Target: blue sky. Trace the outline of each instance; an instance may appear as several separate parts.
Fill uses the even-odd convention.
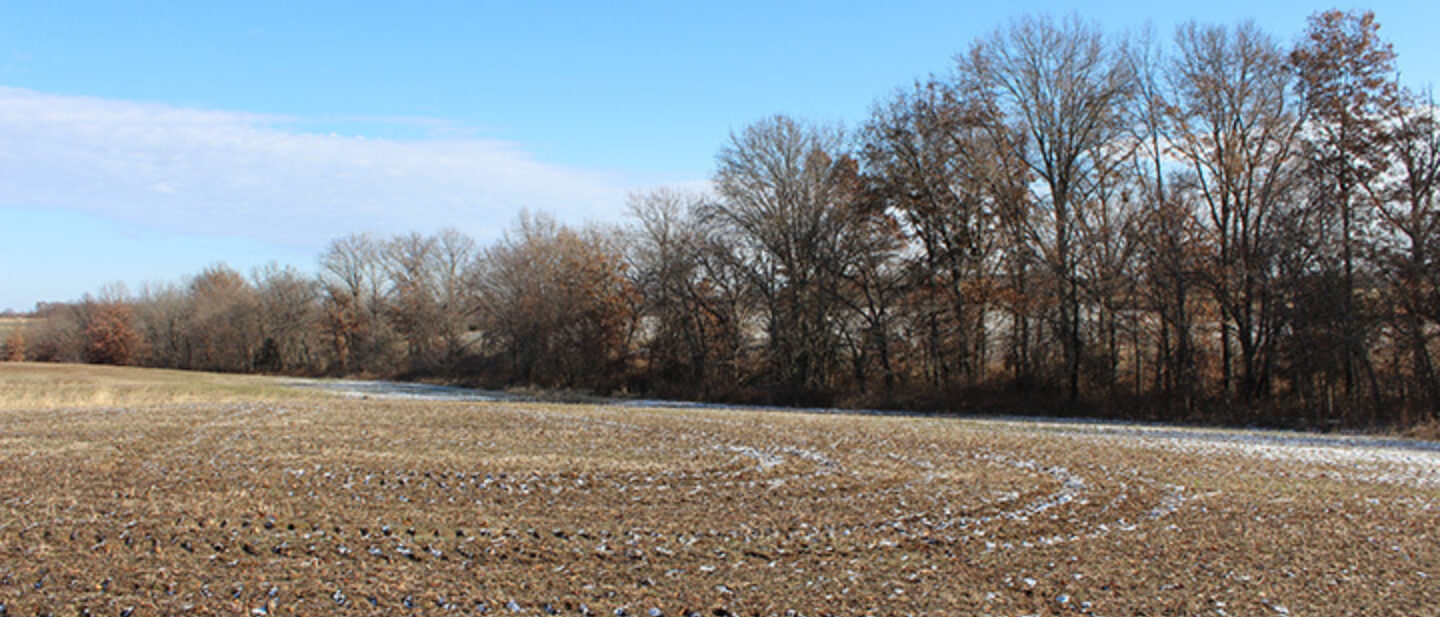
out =
[[[220,260],[245,270],[273,259],[310,269],[327,240],[352,231],[403,232],[455,227],[486,240],[496,238],[522,207],[552,212],[564,221],[619,221],[626,192],[662,184],[700,185],[729,132],[774,112],[857,126],[877,99],[917,78],[943,70],[973,40],[1023,13],[1080,14],[1115,32],[1152,25],[1162,37],[1186,20],[1225,23],[1252,18],[1286,45],[1297,38],[1308,14],[1331,5],[1290,2],[726,2],[107,2],[7,2],[0,4],[0,308],[29,309],[38,301],[74,299],[112,281],[173,280]],[[1440,81],[1440,2],[1370,2],[1398,53],[1403,82],[1414,87]]]

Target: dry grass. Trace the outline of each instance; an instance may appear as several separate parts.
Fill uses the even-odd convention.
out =
[[[315,398],[322,395],[285,387],[275,380],[263,377],[106,366],[0,362],[0,410],[47,409],[74,407],[122,407],[139,405],[238,402]]]
[[[1216,454],[1142,439],[1063,434],[987,422],[705,410],[647,410],[568,405],[297,400],[262,403],[226,398],[206,403],[0,411],[0,600],[12,614],[180,614],[480,614],[545,614],[712,615],[1091,614],[1114,615],[1434,615],[1440,605],[1440,491],[1395,467],[1355,473],[1322,460]],[[180,377],[158,373],[155,381],[206,390]]]
[[[1419,439],[1434,441],[1440,441],[1440,420],[1433,419],[1429,419],[1406,430],[1401,434],[1404,438]]]
[[[24,328],[32,321],[32,318],[22,317],[0,317],[0,345],[3,345],[13,331]]]

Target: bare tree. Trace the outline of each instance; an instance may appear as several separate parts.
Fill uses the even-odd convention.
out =
[[[146,342],[147,356],[145,360],[146,365],[170,368],[188,368],[188,331],[192,304],[189,290],[177,283],[157,283],[143,286],[133,302],[138,332]]]
[[[315,365],[319,346],[317,326],[320,313],[318,283],[312,278],[302,274],[292,266],[283,266],[272,262],[257,269],[252,276],[260,321],[261,339],[255,362],[257,370],[280,373],[306,369]]]
[[[1394,312],[1409,352],[1412,389],[1429,400],[1427,412],[1431,419],[1440,419],[1440,377],[1433,342],[1440,327],[1440,117],[1433,99],[1411,95],[1405,104],[1397,106],[1391,119],[1393,176],[1378,200],[1382,234],[1376,245],[1380,263],[1390,284],[1396,307]]]
[[[471,333],[476,325],[478,299],[475,292],[474,282],[479,270],[480,251],[474,239],[454,229],[446,228],[436,235],[435,262],[440,335],[444,346],[444,363],[454,365],[466,353],[472,339]]]
[[[1315,205],[1339,225],[1336,239],[1340,287],[1336,292],[1338,307],[1333,325],[1327,328],[1341,351],[1341,369],[1346,397],[1352,406],[1357,402],[1362,374],[1368,378],[1375,399],[1371,408],[1380,408],[1379,393],[1365,342],[1374,324],[1373,312],[1357,304],[1357,271],[1364,256],[1358,247],[1365,229],[1371,228],[1376,211],[1370,186],[1384,174],[1391,161],[1385,142],[1390,134],[1386,126],[1400,100],[1394,78],[1394,51],[1378,34],[1379,26],[1372,12],[1352,13],[1331,10],[1311,15],[1304,41],[1290,54],[1306,104],[1305,155],[1310,179],[1317,188],[1311,192]]]
[[[883,402],[888,402],[894,394],[900,377],[893,350],[899,341],[897,329],[903,298],[914,286],[913,260],[906,259],[905,235],[898,220],[875,194],[869,193],[863,198],[845,202],[849,219],[837,241],[837,254],[830,264],[833,269],[830,279],[835,286],[832,293],[845,309],[848,319],[841,319],[841,333],[849,345],[854,387],[863,395],[869,394],[872,373],[881,377]],[[976,346],[983,350],[983,341]],[[982,351],[979,363],[984,364]]]
[[[629,273],[643,300],[642,308],[648,324],[644,342],[647,371],[663,387],[708,396],[715,376],[714,366],[726,360],[716,354],[717,338],[724,337],[725,322],[732,320],[710,300],[703,270],[704,231],[696,217],[705,202],[702,195],[661,188],[631,195],[627,200],[629,213],[635,222],[629,254]]]
[[[1270,37],[1248,22],[1232,28],[1191,24],[1180,27],[1176,36],[1178,54],[1170,70],[1176,98],[1172,106],[1170,136],[1173,150],[1189,172],[1182,179],[1184,189],[1196,195],[1205,212],[1206,231],[1213,251],[1206,269],[1208,285],[1224,317],[1221,339],[1223,388],[1228,394],[1238,391],[1234,386],[1234,344],[1238,341],[1241,373],[1238,392],[1246,401],[1269,390],[1276,321],[1275,296],[1270,278],[1278,239],[1276,229],[1279,212],[1294,196],[1292,190],[1296,172],[1295,149],[1302,116],[1291,90],[1293,82],[1281,51]]]
[[[437,243],[434,238],[411,232],[391,239],[385,246],[382,254],[386,275],[392,284],[388,300],[386,314],[398,333],[406,342],[407,355],[411,368],[427,371],[433,370],[441,358],[441,336],[444,314],[441,304]]]
[[[1076,221],[1077,236],[1086,248],[1077,255],[1077,274],[1084,302],[1092,308],[1093,330],[1100,339],[1095,352],[1088,354],[1095,380],[1104,385],[1111,397],[1120,393],[1121,345],[1138,334],[1138,285],[1134,275],[1141,252],[1144,209],[1134,177],[1130,175],[1134,143],[1126,140],[1097,146],[1110,152],[1095,153],[1093,159],[1103,162],[1096,170],[1096,187]],[[1139,354],[1130,354],[1134,386],[1131,391],[1138,394]]]
[[[319,260],[322,268],[322,283],[326,297],[325,328],[336,364],[334,368],[342,373],[389,368],[389,348],[392,337],[385,315],[387,295],[390,291],[390,281],[384,269],[382,244],[369,235],[351,234],[331,242]]]
[[[837,307],[826,279],[834,253],[834,244],[847,220],[841,202],[852,198],[857,164],[841,152],[842,136],[838,130],[806,125],[780,115],[757,122],[734,135],[717,156],[718,167],[714,180],[720,199],[705,209],[705,217],[728,231],[748,279],[765,304],[767,341],[770,364],[787,397],[813,397],[824,391],[837,359],[837,345],[832,322]]]
[[[1000,228],[1007,213],[1023,208],[1025,171],[1012,144],[995,142],[997,119],[989,102],[953,83],[932,81],[900,93],[876,110],[863,132],[865,157],[875,198],[901,216],[906,234],[920,246],[924,260],[919,266],[917,292],[929,291],[948,307],[950,327],[925,329],[934,337],[953,330],[954,346],[933,339],[928,346],[947,349],[938,355],[935,370],[929,371],[937,382],[948,382],[952,371],[965,382],[974,383],[983,377],[987,343],[986,316],[1002,235]],[[895,249],[877,247],[882,253]]]
[[[999,113],[1025,138],[1018,155],[1041,182],[1034,186],[1033,203],[1040,207],[1035,216],[1017,219],[1026,223],[1028,234],[1059,283],[1057,333],[1064,350],[1067,388],[1072,401],[1080,397],[1081,358],[1083,354],[1081,284],[1077,257],[1078,225],[1084,209],[1100,187],[1105,170],[1116,165],[1110,158],[1122,151],[1112,147],[1126,130],[1125,103],[1134,90],[1132,71],[1121,50],[1097,28],[1074,17],[1059,22],[1047,17],[1028,17],[1017,20],[972,47],[968,55],[958,58],[962,74],[973,75],[978,87],[994,102]]]
[[[627,367],[629,348],[634,330],[633,291],[624,275],[624,265],[613,237],[597,230],[577,232],[548,217],[523,214],[515,228],[487,251],[478,277],[483,333],[492,354],[506,365],[508,381],[548,387],[589,388],[605,391],[622,385]]]
[[[1191,194],[1177,190],[1175,183],[1167,183],[1172,125],[1169,118],[1174,98],[1165,78],[1167,58],[1148,30],[1129,51],[1136,78],[1137,95],[1134,101],[1133,139],[1136,145],[1130,176],[1142,205],[1137,224],[1140,257],[1133,270],[1147,309],[1155,316],[1153,378],[1161,394],[1188,414],[1194,411],[1198,386],[1194,332],[1197,311],[1192,309],[1203,247],[1195,203],[1188,199]],[[1144,353],[1138,340],[1133,351],[1137,358]]]
[[[186,348],[188,357],[185,366],[198,369],[234,372],[249,372],[254,370],[254,362],[262,342],[255,290],[243,276],[223,263],[218,263],[207,268],[193,278],[189,285],[192,308],[186,328],[187,335]]]
[[[465,350],[475,311],[473,284],[478,253],[473,239],[454,229],[447,229],[433,236],[411,233],[394,237],[383,248],[383,261],[386,275],[391,283],[387,306],[387,315],[399,335],[406,340],[407,358],[412,369],[432,371],[457,362]]]

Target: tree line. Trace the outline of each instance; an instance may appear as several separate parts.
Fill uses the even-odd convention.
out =
[[[443,378],[494,387],[529,386],[713,400],[1083,414],[1325,428],[1407,426],[1440,418],[1440,208],[1440,128],[1432,99],[1399,86],[1390,47],[1372,13],[1329,11],[1313,15],[1298,43],[1287,47],[1253,25],[1182,25],[1167,44],[1148,36],[1117,37],[1076,18],[1022,17],[971,44],[948,74],[924,79],[880,101],[857,131],[776,115],[736,131],[717,153],[711,193],[657,189],[632,195],[625,224],[573,227],[542,214],[523,214],[503,238],[485,247],[460,232],[340,237],[321,254],[318,275],[273,265],[245,275],[218,264],[186,281],[39,307],[40,324],[26,331],[18,357],[229,371]]]

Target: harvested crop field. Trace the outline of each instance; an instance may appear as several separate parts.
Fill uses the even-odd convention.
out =
[[[666,409],[504,402],[317,398],[235,401],[232,394],[215,402],[0,410],[0,601],[9,615],[313,614],[830,615],[1096,614],[1101,615],[1423,615],[1440,613],[1440,454],[1431,444],[1135,427],[712,409]]]

